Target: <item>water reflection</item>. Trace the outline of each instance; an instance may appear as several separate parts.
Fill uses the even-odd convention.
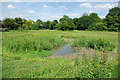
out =
[[[64,46],[57,49],[55,49],[51,51],[53,54],[62,55],[71,54],[75,53],[75,50],[69,45],[71,44],[68,44]]]

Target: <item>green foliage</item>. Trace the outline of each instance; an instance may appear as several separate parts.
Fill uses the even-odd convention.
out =
[[[39,30],[39,25],[36,21],[33,25],[32,23],[32,27],[29,29],[34,30]]]
[[[43,25],[45,29],[47,29],[51,28],[51,22],[50,21],[46,21],[46,23],[45,21]]]
[[[100,63],[102,62],[102,59],[99,59],[97,53],[94,53],[94,57],[93,59],[89,58],[86,56],[83,57],[85,58],[78,58],[74,60],[56,59],[51,59],[41,58],[41,56],[39,56],[39,54],[34,57],[30,57],[34,55],[33,54],[27,55],[27,54],[23,56],[24,55],[12,54],[4,53],[2,59],[4,64],[2,66],[3,71],[2,73],[2,77],[5,78],[24,78],[118,78],[118,61],[114,59],[111,61],[110,62],[107,58],[105,64]],[[83,54],[86,55],[86,53]]]
[[[57,28],[55,26],[59,23],[57,22],[59,21],[55,20],[51,23],[51,27],[49,28],[52,30]]]
[[[15,20],[11,18],[7,18],[2,21],[4,21],[3,26],[4,24],[5,28],[9,28],[7,29],[13,30],[18,29],[19,25],[20,24],[15,23]]]
[[[39,29],[43,28],[43,21],[39,19],[38,19],[35,24],[35,27],[38,27]]]
[[[118,56],[112,56],[113,59],[108,59],[107,54],[103,53],[101,56],[101,59],[99,59],[99,54],[96,53],[98,52],[94,52],[93,56],[89,57],[91,56],[88,55],[92,53],[86,53],[86,51],[84,51],[84,55],[83,58],[77,58],[72,60],[60,59],[49,59],[46,57],[51,55],[52,54],[48,50],[55,47],[60,46],[65,44],[64,40],[61,38],[73,39],[73,40],[78,38],[82,41],[80,41],[81,46],[85,46],[81,44],[85,44],[87,48],[88,45],[86,44],[89,44],[94,47],[93,45],[95,44],[99,47],[104,46],[102,47],[108,49],[108,45],[109,47],[113,47],[110,45],[114,43],[118,42],[118,35],[116,34],[112,34],[116,32],[112,32],[94,31],[67,31],[49,30],[32,30],[20,31],[12,30],[14,31],[4,32],[2,35],[2,71],[3,69],[2,76],[4,78],[118,78]],[[106,40],[101,40],[98,38],[103,38]],[[108,44],[109,42],[109,40],[111,44]],[[78,43],[76,39],[75,41]],[[86,37],[87,39],[84,38]]]
[[[108,30],[108,29],[105,25],[105,23],[101,22],[97,22],[99,23],[91,23],[93,24],[89,25],[88,30],[94,30],[101,31]]]
[[[118,28],[108,28],[108,31],[114,31],[118,32]]]
[[[48,51],[44,50],[39,51],[41,52],[35,51],[33,51],[29,52],[30,56],[36,57],[37,56],[42,57],[46,57],[52,55],[52,53]]]
[[[52,22],[50,21],[43,22],[43,21],[39,19],[35,22],[31,20],[28,20],[28,21],[25,19],[23,19],[19,17],[14,19],[8,18],[4,19],[4,27],[9,29],[12,30],[21,29],[19,30],[26,29],[34,30],[45,29],[49,29],[53,30],[56,29],[64,31],[67,30],[89,30],[104,31],[115,31],[117,32],[120,25],[119,22],[120,24],[120,16],[119,18],[120,12],[120,8],[116,7],[115,7],[111,9],[110,8],[109,12],[104,19],[101,19],[98,15],[97,13],[92,13],[89,15],[86,13],[85,13],[79,18],[73,18],[75,19],[69,18],[69,16],[64,15],[63,18],[62,17],[59,21],[59,24],[57,20],[53,20]]]
[[[90,20],[88,15],[84,15],[83,13],[83,16],[78,19],[77,25],[77,29],[80,30],[86,30],[90,24],[89,20]]]
[[[101,51],[113,51],[114,47],[115,49],[115,44],[114,44],[109,41],[103,40],[104,39],[91,40],[84,38],[80,39],[78,39],[72,42],[71,45],[75,47],[81,47],[81,46],[85,47],[89,47],[95,49],[97,49]]]
[[[34,22],[35,21],[29,20],[25,22],[26,28],[27,29],[31,29],[31,28],[34,23]]]
[[[61,22],[57,24],[56,27],[58,30],[63,30],[61,31],[68,30],[74,30],[75,29],[75,25],[72,19],[65,15],[64,14],[63,19],[62,17],[59,21]]]
[[[15,52],[27,52],[34,51],[38,51],[38,52],[42,50],[50,50],[54,47],[59,46],[65,43],[64,40],[58,37],[50,37],[49,35],[45,36],[41,36],[27,35],[28,36],[24,35],[25,36],[21,35],[22,36],[18,35],[20,36],[12,36],[11,38],[11,36],[5,39],[3,39],[3,46],[2,44],[4,50],[5,49],[7,51],[13,52],[17,53]]]
[[[118,13],[120,12],[120,8],[119,7],[115,7],[111,9],[110,9],[108,14],[106,16],[107,27],[110,28],[118,28],[120,26],[119,22],[120,24],[120,19]]]
[[[19,26],[20,27],[22,28],[23,22],[22,18],[19,17],[18,19],[16,16],[15,21]]]

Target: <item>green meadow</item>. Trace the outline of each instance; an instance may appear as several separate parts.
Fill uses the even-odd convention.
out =
[[[2,77],[5,78],[118,78],[118,56],[117,52],[118,48],[118,34],[117,32],[97,31],[77,31],[79,30],[69,31],[49,30],[25,30],[21,31],[17,30],[12,30],[8,32],[2,32]],[[48,58],[48,56],[54,55],[49,51],[57,47],[60,48],[58,47],[62,46],[66,44],[70,44],[73,48],[81,49],[79,50],[84,49],[83,56],[82,58],[81,58],[77,56],[79,52],[76,52],[76,58],[74,59],[69,60],[64,58],[60,58],[52,59]],[[87,53],[85,50],[89,48],[94,50],[91,60],[91,56],[87,56],[91,53]],[[111,59],[108,59],[108,57],[111,53],[116,55]],[[103,54],[99,60],[99,51]]]

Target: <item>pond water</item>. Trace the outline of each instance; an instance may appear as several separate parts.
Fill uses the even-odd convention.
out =
[[[59,55],[74,54],[75,52],[75,50],[69,45],[71,44],[67,44],[61,47],[50,51],[51,52],[54,54]]]

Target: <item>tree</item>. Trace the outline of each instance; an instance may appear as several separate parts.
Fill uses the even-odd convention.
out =
[[[105,30],[106,29],[105,25],[105,23],[103,23],[103,22],[99,17],[97,14],[98,13],[91,13],[89,16],[89,18],[90,22],[89,20],[90,24],[88,28],[88,30],[101,30],[99,31]],[[105,29],[104,29],[104,28],[105,28]]]
[[[55,21],[51,22],[51,26],[50,29],[52,29],[52,30],[56,28],[57,27],[55,27],[57,23],[58,25],[58,21],[57,20],[53,20]]]
[[[97,22],[99,23],[91,23],[93,24],[89,25],[88,30],[94,30],[101,31],[109,29],[105,26],[105,23],[101,22]]]
[[[5,28],[7,28],[11,30],[18,29],[19,25],[16,23],[14,19],[11,18],[7,18],[2,21],[4,21],[3,26],[4,24]]]
[[[28,20],[25,19],[22,19],[23,24],[26,24],[24,23]]]
[[[78,19],[77,28],[79,30],[86,30],[90,24],[90,20],[88,15],[85,13],[86,14],[82,14],[84,15],[82,16]]]
[[[51,26],[51,22],[50,21],[46,21],[45,23],[44,21],[44,28],[49,29]]]
[[[41,28],[43,28],[43,21],[39,19],[37,20],[35,25],[38,26],[39,30]]]
[[[101,21],[101,20],[97,14],[98,13],[92,13],[89,15],[90,23],[96,23]]]
[[[33,25],[32,23],[32,27],[29,29],[34,30],[39,30],[39,26],[37,22],[36,21]]]
[[[32,26],[35,22],[31,20],[29,20],[25,22],[25,24],[27,29],[31,29]]]
[[[70,18],[69,17],[69,16],[64,15],[63,18],[62,17],[59,21],[60,23],[56,25],[57,29],[60,30],[64,30],[62,31],[67,30],[74,30],[75,29],[75,25],[72,19]]]
[[[110,9],[108,14],[106,16],[107,27],[110,28],[119,28],[120,26],[120,20],[119,16],[120,8],[116,7],[115,7],[111,9]]]
[[[22,28],[23,22],[22,18],[18,17],[19,18],[15,18],[15,21],[19,26],[20,27]]]
[[[79,18],[75,18],[74,17],[73,22],[75,25],[75,29],[77,29],[78,19]]]

